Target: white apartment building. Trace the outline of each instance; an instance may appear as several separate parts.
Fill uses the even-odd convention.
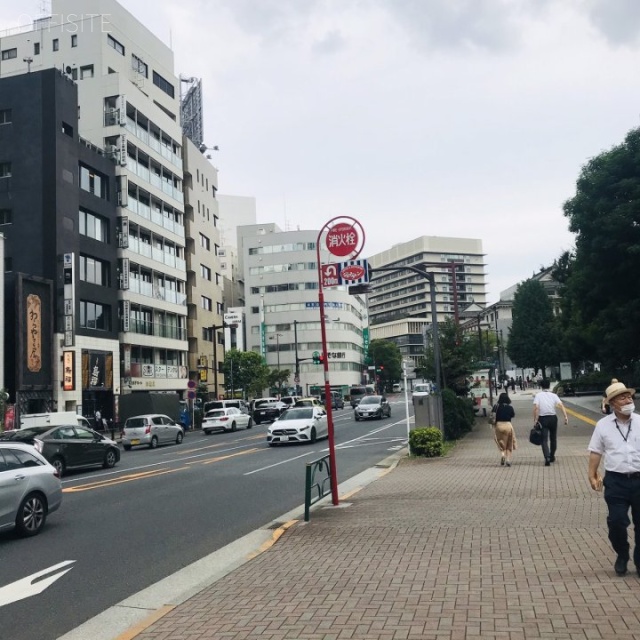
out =
[[[120,385],[114,382],[115,392],[186,390],[188,373],[186,241],[183,194],[183,149],[180,122],[180,80],[175,76],[173,52],[114,0],[52,0],[52,15],[0,36],[0,77],[54,67],[62,70],[79,84],[79,135],[111,157],[117,164],[119,219],[119,274],[120,362],[114,368],[114,377],[120,375]]]
[[[270,367],[290,370],[289,387],[295,388],[296,359],[299,366],[299,392],[309,394],[324,386],[323,366],[312,363],[313,352],[322,352],[320,312],[318,296],[318,270],[316,246],[318,231],[282,231],[274,223],[243,226],[238,228],[238,246],[245,283],[247,349],[261,353]],[[345,287],[324,290],[328,362],[331,387],[346,391],[349,385],[361,382],[364,361],[363,346],[363,330],[366,322],[365,309],[359,296],[350,296]],[[327,251],[321,250],[321,262],[332,262]]]

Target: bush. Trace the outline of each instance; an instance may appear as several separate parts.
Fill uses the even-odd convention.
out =
[[[454,440],[459,438],[471,431],[475,418],[473,407],[473,400],[469,398],[458,397],[454,392],[449,389],[445,389],[442,393],[443,411],[444,431],[447,440]]]
[[[410,432],[409,441],[410,452],[415,455],[429,457],[438,457],[442,455],[443,447],[443,441],[441,431],[436,427],[414,429]]]

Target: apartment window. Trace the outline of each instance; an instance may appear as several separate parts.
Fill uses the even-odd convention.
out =
[[[52,40],[52,48],[54,52],[59,51],[59,41],[57,38]]]
[[[201,233],[199,234],[200,238],[200,246],[206,249],[206,250],[210,250],[210,244],[211,246],[210,240],[208,237]],[[0,170],[0,177],[2,177],[2,174]]]
[[[201,264],[201,277],[209,281],[211,281],[212,277],[212,273],[211,269],[206,266]]]
[[[80,209],[79,213],[79,233],[83,235],[105,243],[108,242],[108,221],[88,211]]]
[[[77,38],[77,34],[73,34],[72,36],[71,34],[71,47],[73,48],[77,47],[78,40]]]
[[[103,199],[108,199],[107,195],[108,191],[108,180],[105,176],[94,170],[84,165],[80,165],[80,188]]]
[[[154,70],[153,75],[153,83],[172,98],[175,96],[174,86],[156,72]]]
[[[141,59],[134,54],[132,54],[132,69],[136,72],[142,75],[146,78],[148,78],[148,65]]]
[[[10,257],[5,257],[4,262],[4,272],[8,272],[12,271],[12,258]]]
[[[94,77],[94,65],[88,65],[80,67],[80,79],[90,78]]]
[[[5,124],[11,123],[12,121],[12,110],[10,109],[0,109],[0,125]]]
[[[201,307],[206,310],[211,311],[212,309],[212,299],[205,296],[201,296]]]
[[[107,331],[111,330],[111,325],[110,306],[82,300],[80,302],[80,327],[83,328]]]
[[[5,163],[0,162],[0,178],[2,178],[11,177],[12,173],[11,164],[10,162],[3,162]]]
[[[13,223],[12,222],[12,210],[7,208],[3,209],[0,209],[0,225],[4,225]]]
[[[4,60],[14,59],[17,58],[17,48],[10,48],[12,49],[7,49],[2,51],[1,54],[1,59]]]
[[[36,43],[34,43],[34,55],[39,55],[40,53],[40,43],[38,42]]]
[[[107,36],[107,41],[109,45],[110,46],[123,56],[125,55],[125,47],[119,42],[109,34]]]
[[[85,255],[80,255],[79,263],[80,273],[80,280],[84,282],[105,286],[109,286],[109,268],[108,263],[102,261]]]
[[[70,137],[73,137],[73,127],[67,123],[63,121],[62,124],[62,132]]]

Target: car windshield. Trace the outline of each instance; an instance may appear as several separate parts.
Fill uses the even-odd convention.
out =
[[[125,428],[140,428],[145,426],[145,422],[144,418],[132,418],[127,420],[125,424]]]
[[[279,418],[279,422],[290,420],[309,419],[313,418],[313,408],[302,407],[300,408],[293,408],[289,409]]]
[[[207,418],[211,418],[224,416],[226,415],[225,410],[221,409],[216,409],[214,410],[208,411],[206,415]]]
[[[381,397],[379,396],[365,396],[360,403],[360,405],[376,405],[381,403]]]

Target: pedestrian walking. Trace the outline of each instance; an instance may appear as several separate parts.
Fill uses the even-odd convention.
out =
[[[542,450],[545,461],[545,466],[550,466],[551,462],[555,462],[555,455],[557,448],[557,436],[558,420],[556,412],[559,407],[564,415],[564,424],[568,425],[568,418],[565,407],[559,397],[549,389],[550,383],[548,379],[544,378],[540,381],[541,391],[536,394],[534,398],[534,412],[533,410],[534,423],[539,422],[541,426],[543,438],[542,445]]]
[[[515,411],[511,405],[511,401],[507,393],[501,393],[496,404],[493,409],[496,415],[496,422],[494,426],[494,438],[499,450],[501,454],[501,465],[511,467],[511,460],[513,451],[517,448],[515,434],[511,420],[515,415]]]
[[[607,401],[607,392],[606,389],[603,393],[603,397],[601,403],[601,412],[606,415],[610,414],[611,410],[610,406]],[[610,386],[618,382],[617,378],[611,378]]]
[[[509,386],[511,387],[512,393],[516,393],[515,392],[516,383],[515,380],[512,376],[509,381]]]
[[[588,471],[589,483],[594,491],[600,491],[604,485],[604,498],[608,508],[608,537],[617,556],[614,566],[617,575],[624,575],[627,571],[630,547],[627,532],[630,523],[629,509],[634,523],[635,539],[633,558],[636,570],[640,576],[640,418],[636,418],[633,396],[635,389],[627,388],[622,382],[615,382],[606,389],[606,399],[613,412],[601,418],[596,425],[588,447],[590,453]],[[605,471],[604,481],[600,476],[598,470],[603,454]]]

